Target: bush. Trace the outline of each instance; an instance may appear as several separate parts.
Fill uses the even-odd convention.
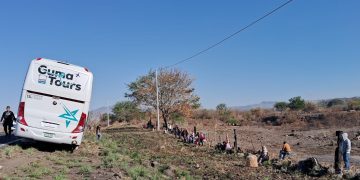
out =
[[[161,165],[158,170],[160,173],[164,174],[166,170],[170,169],[170,166],[168,165]]]
[[[298,119],[297,115],[293,113],[289,112],[285,114],[284,117],[284,118],[281,123],[290,124],[296,122]]]
[[[108,113],[110,114],[104,113],[106,114],[102,114],[100,118],[101,121],[103,122],[107,122],[108,117],[110,121],[111,122],[115,122],[116,120],[116,116],[114,114]]]
[[[84,165],[80,167],[79,173],[85,175],[89,175],[92,171],[92,167],[88,165]]]
[[[103,148],[103,149],[100,155],[102,156],[102,165],[107,168],[112,168],[116,166],[118,162],[119,158],[118,149],[117,143],[114,141],[106,139],[101,141]]]
[[[348,102],[348,110],[360,110],[360,100],[352,100]]]
[[[296,96],[298,97],[294,97],[290,99],[289,98],[289,102],[288,107],[292,110],[303,110],[305,107],[305,100],[302,99],[301,96]]]
[[[327,104],[328,109],[329,108],[339,106],[345,106],[346,105],[345,101],[344,101],[340,99],[334,99],[330,100]]]
[[[226,104],[222,104],[224,103],[220,104],[216,107],[216,110],[218,114],[219,118],[221,121],[225,121],[225,122],[232,117],[230,117],[231,115],[231,111],[227,108]]]
[[[134,179],[142,178],[147,177],[148,173],[149,173],[144,167],[140,166],[136,166],[136,167],[131,168],[129,172],[130,176]]]
[[[288,103],[284,102],[277,102],[274,106],[274,108],[278,111],[285,111],[287,109],[288,105]]]
[[[116,119],[120,121],[124,121],[128,122],[136,118],[140,118],[141,116],[141,112],[137,105],[134,102],[130,101],[123,101],[116,103],[116,104],[112,110],[114,114]]]
[[[173,113],[172,115],[171,113],[171,118],[169,118],[175,122],[179,123],[183,123],[185,121],[185,117],[179,113]]]
[[[210,111],[206,109],[200,109],[202,110],[198,110],[193,113],[192,118],[195,119],[203,119],[201,120],[208,119],[213,119],[214,117],[213,112]]]
[[[316,104],[310,102],[306,102],[305,104],[304,111],[307,112],[312,112],[317,110],[318,108]]]
[[[232,117],[231,118],[227,120],[227,123],[231,125],[237,125],[239,122],[236,118]]]
[[[190,172],[181,170],[175,170],[175,174],[177,178],[188,180],[192,179],[190,175]]]
[[[264,112],[263,111],[261,108],[254,108],[256,109],[251,109],[250,111],[252,115],[256,118],[261,118],[262,117]]]
[[[228,111],[228,109],[226,105],[227,104],[222,103],[216,106],[216,110],[217,110],[219,114],[221,114],[227,111]]]
[[[52,178],[55,180],[65,180],[66,178],[64,174],[59,174],[55,176]]]

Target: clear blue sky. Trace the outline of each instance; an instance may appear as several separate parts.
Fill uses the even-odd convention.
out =
[[[23,82],[29,61],[34,58],[39,57],[61,60],[88,67],[94,74],[95,78],[92,109],[124,99],[123,95],[127,91],[126,84],[153,68],[168,65],[189,56],[232,33],[285,1],[279,0],[252,0],[242,1],[238,0],[226,1],[194,0],[110,1],[53,1],[49,0],[27,1],[0,1],[0,80],[2,84],[0,91],[0,108],[8,105],[17,106]],[[329,0],[296,0],[273,15],[218,47],[187,63],[182,64],[177,67],[191,74],[196,80],[194,85],[204,107],[211,108],[222,102],[230,106],[243,105],[265,101],[287,100],[291,97],[300,95],[307,99],[317,99],[337,97],[360,96],[360,10],[360,1],[356,0],[341,1]]]

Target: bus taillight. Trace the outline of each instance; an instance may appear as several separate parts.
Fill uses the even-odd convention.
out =
[[[24,114],[25,110],[25,102],[20,102],[18,110],[18,122],[23,125],[28,126],[28,125],[25,120]]]
[[[87,116],[85,113],[82,113],[80,120],[77,126],[72,132],[73,133],[79,133],[83,132]]]

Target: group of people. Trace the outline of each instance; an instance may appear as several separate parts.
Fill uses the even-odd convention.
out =
[[[284,142],[282,148],[279,153],[279,158],[280,160],[284,160],[285,158],[290,156],[291,154],[291,148],[289,144],[285,141]],[[261,164],[265,162],[270,160],[270,158],[268,150],[266,146],[262,146],[258,160],[258,163]]]
[[[228,154],[230,154],[234,153],[233,147],[231,145],[228,135],[226,135],[226,140],[221,143],[218,143],[215,147],[215,149],[223,151],[227,153]],[[236,147],[238,148],[238,151],[240,151],[240,147]]]
[[[349,138],[347,133],[342,133],[340,137],[340,148],[339,150],[342,156],[342,158],[344,162],[344,169],[347,171],[351,170],[350,169],[350,162],[351,146],[351,142]],[[289,144],[285,141],[281,150],[280,149],[279,158],[280,160],[284,160],[287,157],[291,155],[291,148]],[[258,163],[261,164],[264,162],[269,160],[269,154],[267,148],[264,146],[262,146],[262,151],[261,149],[260,155],[258,159]]]
[[[206,143],[206,136],[204,133],[200,132],[190,132],[185,128],[181,128],[178,126],[172,127],[171,123],[170,125],[169,123],[167,130],[170,134],[172,134],[177,138],[181,139],[182,141],[186,143],[199,145],[202,146]]]
[[[291,155],[291,148],[289,144],[285,141],[284,140],[282,147],[282,148],[279,153],[279,158],[280,160],[284,160],[285,159]],[[260,154],[258,158],[258,162],[260,165],[265,162],[270,160],[270,158],[268,150],[266,146],[262,146],[262,148],[260,152]]]
[[[233,151],[233,147],[231,146],[230,141],[223,141],[222,143],[218,143],[215,147],[215,149],[223,151],[227,153],[227,154],[231,154],[235,151]]]

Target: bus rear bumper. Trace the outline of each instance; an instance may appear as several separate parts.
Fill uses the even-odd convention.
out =
[[[82,141],[83,132],[81,133],[70,133],[58,132],[47,130],[25,126],[19,123],[18,123],[16,127],[15,134],[16,136],[31,139],[38,141],[53,143],[59,144],[80,145]]]

